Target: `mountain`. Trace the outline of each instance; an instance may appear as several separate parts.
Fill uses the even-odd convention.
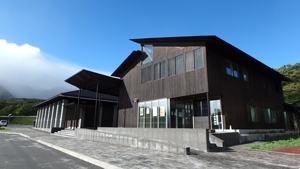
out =
[[[19,84],[5,83],[1,83],[0,81],[0,87],[1,85],[0,91],[0,99],[19,98],[28,98],[43,99],[47,99],[61,93],[71,91],[77,89],[73,86],[69,85],[63,86],[59,86],[49,89],[47,89],[39,87],[32,87],[28,85]],[[3,93],[3,97],[1,94],[1,93]]]
[[[1,86],[0,87],[0,99],[8,99],[15,98],[13,95],[4,88]]]

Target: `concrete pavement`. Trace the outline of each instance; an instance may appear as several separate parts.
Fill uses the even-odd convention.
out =
[[[143,169],[152,168],[204,168],[300,168],[300,155],[288,154],[273,152],[260,151],[235,149],[229,150],[222,152],[211,152],[207,153],[201,152],[197,152],[190,155],[179,155],[168,153],[133,148],[124,146],[114,145],[111,144],[72,138],[61,137],[45,132],[30,128],[12,128],[12,132],[19,133],[32,139],[65,152],[69,154],[71,153],[75,156],[80,155],[87,158],[86,161],[94,162],[93,164],[106,168],[145,168]]]

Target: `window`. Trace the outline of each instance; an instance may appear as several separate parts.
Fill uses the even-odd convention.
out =
[[[168,71],[169,75],[168,73],[169,76],[175,75],[175,58],[171,58],[170,60],[169,58],[168,65]]]
[[[233,63],[232,65],[233,69],[233,75],[232,73],[233,76],[238,78],[238,68],[237,64]]]
[[[200,48],[195,50],[194,49],[195,63],[195,69],[204,67],[203,62],[202,48]]]
[[[226,61],[226,72],[228,75],[232,75],[231,70],[231,61],[227,60]]]
[[[202,48],[198,48],[200,49],[196,49],[192,51],[190,51],[185,53],[186,58],[185,62],[186,60],[186,72],[191,71],[198,68],[202,68],[203,66],[203,65]]]
[[[258,122],[257,113],[256,107],[254,106],[250,106],[251,120],[253,122]]]
[[[194,68],[194,60],[193,51],[188,51],[190,52],[185,53],[186,59],[186,70],[187,72],[193,70]]]
[[[183,55],[180,55],[174,58],[169,59],[169,66],[168,64],[169,75],[168,73],[169,76],[177,74],[182,73],[184,72],[183,63]]]
[[[173,128],[193,128],[193,104],[192,100],[184,100],[186,101],[174,99],[170,99],[170,127]]]
[[[179,55],[181,56],[177,56],[176,59],[176,74],[183,73],[184,72],[183,63],[183,55]]]
[[[243,75],[244,81],[249,81],[249,79],[248,70],[245,68],[243,68]]]
[[[276,110],[270,109],[271,119],[271,123],[277,123],[277,115]]]
[[[152,80],[152,71],[151,70],[152,66],[148,66],[148,67],[141,69],[141,83],[145,83]]]
[[[238,65],[234,63],[230,62],[232,61],[226,60],[226,72],[227,74],[235,77],[238,78]]]
[[[156,100],[144,102],[139,102],[138,105],[138,128],[167,128],[167,112],[168,108],[167,99],[159,99],[161,100]]]
[[[154,66],[154,80],[156,80],[166,77],[166,61],[161,61],[163,62],[156,63]]]
[[[277,115],[276,110],[267,108],[264,108],[263,111],[266,124],[267,123],[277,123]]]
[[[270,120],[270,116],[269,109],[265,108],[263,108],[263,112],[265,121],[266,123],[270,123],[271,121]]]
[[[148,57],[141,63],[144,64],[151,62],[153,59],[153,46],[151,45],[145,45],[143,46],[143,50],[147,55]]]

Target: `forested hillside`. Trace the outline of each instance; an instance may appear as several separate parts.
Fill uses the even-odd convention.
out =
[[[0,99],[7,99],[14,98],[14,96],[1,86],[0,87]]]
[[[20,99],[0,99],[0,116],[6,116],[10,114],[11,114],[14,116],[25,116],[36,115],[36,113],[37,109],[34,107],[33,106],[42,101],[44,100],[36,99],[22,99],[18,98]]]
[[[300,63],[296,63],[295,65],[290,65],[292,64],[285,65],[275,70],[292,80],[291,82],[283,82],[282,84],[285,102],[289,104],[293,104],[299,106],[300,106]]]

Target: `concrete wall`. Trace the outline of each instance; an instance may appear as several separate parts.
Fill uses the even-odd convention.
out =
[[[208,134],[208,129],[162,129],[128,128],[98,128],[98,131],[93,130],[83,129],[76,129],[75,134],[76,138],[92,140],[106,142],[114,144],[119,144],[139,148],[161,151],[180,154],[187,153],[187,148],[193,149],[201,151],[207,152],[209,147]]]

